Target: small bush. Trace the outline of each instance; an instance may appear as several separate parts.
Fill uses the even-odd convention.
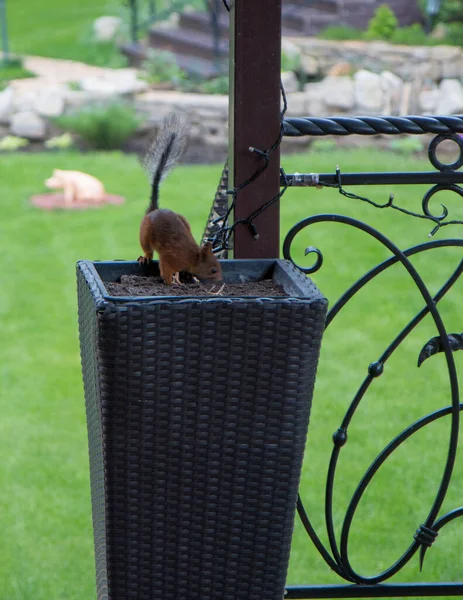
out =
[[[66,131],[78,134],[95,149],[106,150],[118,149],[136,130],[140,123],[140,119],[137,117],[133,108],[121,103],[115,103],[108,106],[103,106],[85,109],[77,112],[71,115],[66,115],[55,119],[56,124]]]
[[[48,139],[44,144],[47,149],[60,150],[67,150],[73,146],[73,141],[72,136],[68,133],[63,133],[65,134]]]
[[[227,95],[229,91],[229,80],[228,76],[223,76],[217,77],[207,81],[203,82],[200,86],[200,92],[208,94],[218,94]]]
[[[397,18],[391,8],[387,4],[383,4],[376,9],[374,17],[370,21],[365,36],[366,39],[371,39],[390,40],[397,28],[398,24]]]
[[[187,78],[185,73],[177,64],[176,59],[174,54],[170,52],[152,49],[149,49],[147,59],[142,64],[142,69],[146,71],[147,75],[146,79],[151,83],[160,83],[167,82],[172,83],[173,86],[180,86]]]
[[[446,23],[461,22],[463,21],[463,0],[444,0],[440,11],[439,16],[440,20]]]
[[[408,27],[397,28],[393,33],[389,41],[394,44],[415,45],[428,45],[434,42],[425,32],[423,28],[420,24],[416,23]]]
[[[14,136],[8,135],[0,140],[0,152],[15,151],[28,145],[29,145],[29,140],[21,137]]]
[[[300,52],[289,52],[282,49],[281,58],[281,71],[284,72],[291,71],[298,72],[301,68],[301,56]]]
[[[89,40],[85,47],[85,54],[83,58],[84,62],[92,65],[109,68],[123,68],[128,66],[128,58],[122,54],[116,42],[114,41],[109,41],[101,42],[93,40]]]
[[[339,25],[335,26],[330,26],[321,31],[318,37],[322,39],[343,41],[350,40],[357,40],[362,39],[363,33],[359,30],[350,26]]]
[[[446,38],[443,42],[452,45],[456,45],[463,46],[463,22],[453,22],[446,25],[447,29],[447,33]]]

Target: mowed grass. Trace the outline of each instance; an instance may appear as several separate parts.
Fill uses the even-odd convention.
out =
[[[91,47],[91,27],[94,20],[104,15],[115,15],[123,18],[124,34],[128,35],[130,16],[127,2],[116,0],[80,0],[74,3],[63,2],[59,0],[46,0],[46,2],[37,2],[33,0],[7,1],[7,17],[10,46],[13,53],[75,60],[94,63],[98,51]],[[139,21],[142,22],[148,18],[148,2],[138,2]],[[158,14],[163,14],[170,6],[168,0],[158,1],[156,3]],[[201,9],[203,8],[202,0],[192,0],[189,4]]]
[[[80,370],[76,311],[75,262],[80,259],[134,259],[139,255],[138,228],[148,197],[148,183],[135,158],[117,153],[85,154],[5,154],[0,161],[1,200],[0,241],[1,256],[0,321],[1,416],[0,423],[0,587],[2,600],[79,600],[95,598],[93,550],[85,413]],[[324,486],[332,443],[331,439],[368,368],[424,303],[402,267],[395,267],[368,285],[335,319],[324,338],[314,400],[301,491],[307,509],[324,542]],[[398,559],[412,541],[415,530],[426,519],[441,476],[447,448],[450,420],[446,418],[418,433],[386,462],[368,489],[354,520],[349,548],[351,564],[361,575],[375,575]],[[341,453],[335,489],[334,518],[339,533],[348,500],[370,462],[398,432],[429,412],[449,404],[449,383],[444,357],[432,357],[419,369],[415,366],[420,349],[436,332],[429,316],[389,359],[383,376],[374,382],[349,428],[349,440]],[[389,252],[365,234],[334,223],[312,225],[295,239],[294,257],[303,264],[311,261],[303,256],[305,246],[316,246],[324,253],[324,267],[313,277],[332,304],[342,292],[370,267],[389,256]],[[282,201],[282,234],[305,216],[327,212],[352,215],[379,228],[402,248],[426,241],[431,224],[387,210],[379,211],[359,201],[344,199],[334,190],[288,190]],[[125,205],[81,212],[40,212],[28,203],[31,195],[45,191],[43,181],[56,168],[85,170],[102,179],[109,192],[126,196]],[[198,239],[201,234],[222,168],[218,165],[178,167],[163,184],[160,204],[186,214]],[[427,170],[427,163],[373,150],[339,151],[333,154],[286,156],[282,162],[287,172],[327,172],[339,163],[344,171]],[[462,523],[458,521],[445,527],[426,559],[423,575],[419,573],[417,556],[396,580],[461,581]],[[318,555],[297,520],[288,584],[339,582]],[[462,259],[461,248],[431,251],[412,260],[434,294]],[[357,189],[377,202],[385,202],[391,190],[396,192],[396,202],[418,211],[424,187]],[[460,281],[440,305],[449,331],[462,332],[462,285]],[[444,511],[462,506],[462,463],[460,453]],[[463,218],[460,199],[444,195],[452,218]],[[462,225],[443,229],[436,237],[462,236]],[[458,373],[462,373],[462,352],[455,354]]]
[[[7,9],[8,27],[11,51],[18,54],[26,54],[66,59],[84,60],[87,55],[88,34],[92,23],[96,18],[108,14],[112,14],[114,5],[105,0],[81,0],[75,3],[62,2],[58,0],[49,0],[45,3],[35,2],[31,0],[23,0],[19,2],[7,2]]]

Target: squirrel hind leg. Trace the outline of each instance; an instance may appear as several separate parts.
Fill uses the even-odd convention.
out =
[[[172,285],[172,281],[175,271],[163,261],[161,257],[160,258],[159,262],[160,274],[161,276],[164,280],[165,284],[169,286]]]
[[[183,284],[180,280],[180,274],[179,272],[175,272],[173,276],[173,283],[179,285],[183,285]]]

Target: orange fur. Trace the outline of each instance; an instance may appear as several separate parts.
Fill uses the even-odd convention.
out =
[[[140,227],[140,243],[144,253],[138,260],[142,264],[149,263],[152,259],[154,251],[158,252],[159,258],[160,273],[167,285],[171,285],[173,275],[181,271],[187,271],[195,275],[201,280],[222,280],[221,265],[213,254],[211,245],[207,244],[202,247],[198,246],[193,237],[190,226],[185,217],[167,209],[157,209],[147,214],[142,220]]]

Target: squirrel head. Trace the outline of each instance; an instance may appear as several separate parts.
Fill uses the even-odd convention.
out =
[[[212,245],[209,241],[199,250],[197,263],[192,271],[201,281],[222,281],[222,271],[221,266],[218,260],[212,252]]]

